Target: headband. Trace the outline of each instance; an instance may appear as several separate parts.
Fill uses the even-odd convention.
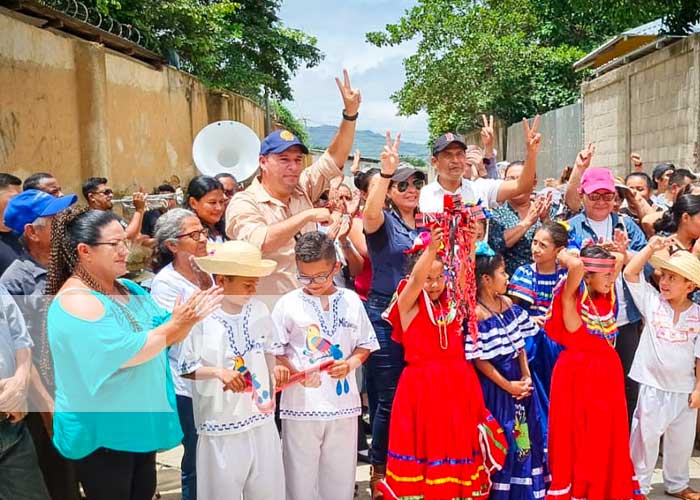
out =
[[[590,272],[612,272],[615,270],[616,262],[616,258],[599,258],[581,257],[581,260],[584,266],[585,271]]]

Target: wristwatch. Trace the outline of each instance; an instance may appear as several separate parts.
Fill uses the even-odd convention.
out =
[[[392,179],[392,178],[394,174],[387,174],[383,172],[380,172],[380,177],[386,179]]]
[[[353,121],[357,120],[358,116],[359,116],[359,112],[357,112],[353,115],[347,115],[345,109],[343,109],[342,115],[343,119],[349,121]]]

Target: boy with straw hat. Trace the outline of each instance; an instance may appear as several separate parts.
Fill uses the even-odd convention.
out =
[[[277,265],[275,261],[264,259],[256,246],[244,241],[230,241],[213,247],[207,257],[194,258],[200,268],[213,275],[216,284],[224,289],[224,298],[221,308],[196,325],[183,343],[179,361],[179,371],[182,376],[193,379],[194,419],[199,438],[197,449],[197,496],[204,499],[240,498],[242,494],[246,500],[263,500],[285,497],[285,487],[281,443],[274,421],[274,389],[270,380],[271,369],[277,384],[285,383],[290,373],[283,367],[274,367],[274,356],[266,360],[274,327],[267,307],[254,297],[259,279],[272,273]]]
[[[645,320],[645,325],[629,376],[641,384],[630,436],[631,454],[642,492],[646,496],[650,493],[652,476],[658,455],[660,439],[663,435],[663,478],[665,494],[687,500],[699,500],[700,494],[689,487],[689,461],[693,448],[697,410],[700,406],[700,307],[689,299],[689,295],[700,286],[700,260],[690,252],[678,248],[672,239],[653,236],[646,247],[631,259],[623,274],[634,301]],[[660,273],[659,290],[644,280],[643,269],[647,261]]]

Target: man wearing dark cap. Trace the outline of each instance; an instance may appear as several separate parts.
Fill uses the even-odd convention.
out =
[[[460,195],[463,201],[473,203],[480,201],[487,207],[496,206],[506,200],[532,190],[535,184],[536,166],[536,157],[539,150],[541,136],[537,131],[540,117],[536,117],[531,128],[527,120],[523,120],[527,153],[522,173],[519,179],[506,181],[502,180],[480,178],[475,180],[465,179],[463,175],[468,164],[466,151],[468,146],[461,135],[449,132],[439,137],[434,144],[431,162],[438,175],[436,180],[421,189],[419,206],[421,212],[442,212],[444,195]]]
[[[44,296],[51,242],[51,225],[53,216],[76,202],[78,197],[74,194],[58,197],[36,189],[29,189],[15,196],[8,202],[4,215],[4,222],[14,233],[19,235],[23,248],[22,252],[0,277],[0,283],[14,298],[22,313],[29,334],[33,342],[32,356],[33,360],[29,391],[34,410],[26,417],[26,423],[32,436],[40,467],[52,499],[79,499],[79,490],[72,463],[60,455],[53,445],[48,431],[51,427],[51,412],[53,407],[52,388],[45,386],[46,379],[36,369],[40,353],[48,347],[41,332],[43,315],[51,298]]]
[[[260,174],[246,190],[235,195],[226,209],[226,234],[230,239],[248,241],[261,248],[264,258],[276,261],[278,265],[274,273],[261,279],[257,288],[260,295],[281,295],[299,287],[294,252],[295,236],[317,229],[317,224],[330,222],[331,214],[327,208],[313,208],[313,205],[330,186],[331,179],[341,176],[343,167],[352,147],[360,102],[360,92],[351,87],[347,71],[344,71],[344,83],[335,78],[344,103],[343,117],[339,130],[322,156],[312,165],[304,170],[304,154],[308,154],[308,148],[293,134],[286,130],[278,130],[271,133],[262,141],[259,160]]]

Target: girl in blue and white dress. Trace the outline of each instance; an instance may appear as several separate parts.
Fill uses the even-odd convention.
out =
[[[546,410],[541,407],[537,397],[537,388],[533,385],[525,348],[525,339],[537,334],[537,328],[523,309],[514,303],[505,295],[508,281],[503,257],[488,250],[477,252],[475,275],[478,289],[478,301],[477,312],[479,333],[475,344],[468,336],[466,348],[467,358],[473,359],[479,376],[486,406],[503,428],[508,444],[507,455],[503,469],[492,475],[491,499],[506,500],[531,500],[544,497],[548,480],[546,468],[546,439],[543,422]]]
[[[525,310],[538,328],[537,334],[525,340],[529,364],[534,376],[534,381],[539,391],[541,405],[547,408],[552,371],[562,347],[545,335],[543,328],[545,317],[552,300],[554,287],[566,273],[566,269],[557,264],[557,254],[568,245],[568,230],[562,222],[547,222],[535,233],[532,243],[532,253],[533,263],[519,267],[509,281],[507,293],[515,303]]]

